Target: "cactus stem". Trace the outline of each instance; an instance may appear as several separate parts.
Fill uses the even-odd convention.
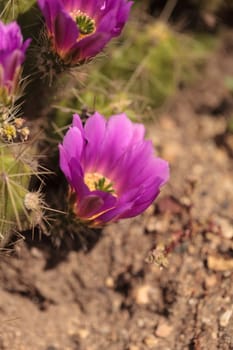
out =
[[[6,175],[5,178],[5,182],[7,186],[7,188],[10,198],[12,206],[14,213],[18,228],[20,229],[18,230],[22,230],[22,228],[19,215],[16,205],[12,190],[12,188],[9,182],[9,179]]]

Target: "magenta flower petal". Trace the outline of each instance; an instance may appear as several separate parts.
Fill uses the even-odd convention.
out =
[[[70,162],[70,158],[66,151],[62,145],[59,145],[60,159],[60,167],[63,172],[68,180],[70,183],[72,178],[71,175]]]
[[[19,50],[14,50],[10,56],[6,59],[1,61],[4,62],[4,69],[5,81],[8,86],[11,86],[14,82],[14,80],[15,74],[19,73],[16,70],[20,68],[22,60],[23,60],[23,53]]]
[[[114,36],[118,36],[121,32],[125,22],[128,20],[129,15],[132,4],[132,2],[127,2],[129,3],[122,3],[121,11],[118,10],[117,17],[117,25],[114,29]]]
[[[73,178],[77,177],[77,176],[81,177],[83,176],[83,172],[80,164],[82,151],[83,149],[83,139],[82,135],[80,131],[77,127],[72,127],[67,133],[63,141],[63,145],[59,145],[60,154],[62,154],[62,157],[60,157],[60,166],[62,170],[66,176],[69,182],[71,183]]]
[[[72,125],[73,127],[77,127],[80,131],[83,137],[84,135],[83,125],[80,117],[78,114],[74,114],[73,117],[73,121]]]
[[[93,220],[93,216],[96,221],[101,214],[102,213],[106,213],[110,211],[111,209],[115,207],[116,199],[115,197],[114,197],[110,194],[106,192],[95,191],[90,194],[84,197],[83,198],[80,203],[78,207],[78,211],[77,214],[82,218],[86,218],[86,220]]]
[[[98,112],[88,119],[84,128],[78,115],[74,115],[73,124],[63,140],[63,144],[59,146],[60,156],[60,166],[70,184],[71,189],[76,196],[74,211],[81,220],[88,222],[92,225],[99,226],[111,221],[116,221],[122,218],[132,217],[141,213],[151,204],[158,195],[162,186],[169,180],[169,168],[167,162],[155,156],[153,147],[151,142],[144,139],[145,129],[143,125],[133,123],[123,114],[113,116],[107,121]]]
[[[92,58],[99,53],[112,38],[118,36],[121,32],[128,18],[130,10],[133,2],[126,0],[75,0],[38,0],[38,4],[44,16],[49,37],[52,42],[52,48],[65,62],[67,59],[70,64],[79,64],[88,59]]]
[[[133,146],[131,149],[124,153],[118,163],[121,164],[121,168],[117,165],[112,170],[112,174],[111,176],[114,182],[118,178],[117,185],[118,190],[121,194],[125,192],[125,188],[137,188],[141,183],[145,181],[149,184],[150,179],[154,180],[159,178],[159,176],[155,177],[151,174],[158,174],[162,173],[164,181],[167,182],[167,177],[168,169],[166,163],[162,160],[160,158],[154,157],[152,145],[150,141],[144,141]]]
[[[31,41],[30,38],[23,43],[23,38],[21,33],[20,28],[16,22],[5,24],[0,21],[0,70],[1,74],[0,84],[0,88],[5,89],[9,95],[13,94],[17,86],[21,66],[25,58],[25,53]]]
[[[133,133],[132,140],[131,140],[133,144],[134,144],[138,142],[143,140],[145,135],[145,129],[144,125],[135,123],[133,126]]]
[[[142,140],[144,135],[144,129],[143,125],[134,124],[129,120],[125,114],[119,114],[119,115],[111,117],[107,125],[105,136],[98,153],[97,166],[103,170],[108,175],[112,174],[112,172],[120,158],[124,155],[131,143],[134,145],[137,141]]]
[[[152,195],[148,197],[148,199],[144,202],[141,201],[141,199],[140,197],[137,202],[136,200],[131,207],[119,216],[119,219],[134,217],[145,211],[156,198],[158,196],[159,192],[155,193],[154,192],[152,197]],[[151,192],[150,190],[150,193],[148,192],[149,195]]]
[[[121,203],[123,204],[119,205],[113,209],[103,214],[97,218],[96,219],[96,225],[98,226],[102,226],[107,223],[112,222],[118,221],[123,214],[124,213],[126,213],[131,209],[132,205],[133,204],[127,203]],[[126,217],[128,217],[127,215]]]
[[[54,31],[54,26],[55,20],[57,16],[62,10],[63,7],[62,6],[60,2],[56,0],[38,0],[38,4],[45,18],[46,24],[48,29],[51,35]]]
[[[78,201],[80,201],[86,196],[90,194],[90,191],[88,187],[84,182],[83,173],[82,169],[78,163],[73,158],[70,162],[70,170],[71,174],[71,178],[70,182],[68,178],[67,178],[73,190],[77,193],[79,193]]]
[[[94,193],[100,197],[101,197],[104,203],[101,209],[101,213],[106,212],[115,207],[117,199],[117,198],[110,193],[102,191],[97,190],[97,191],[92,192]],[[98,216],[100,215],[99,211],[98,213]],[[97,214],[97,213],[95,214],[96,216]]]
[[[76,127],[71,127],[65,136],[63,142],[63,148],[66,150],[67,154],[71,160],[73,158],[77,160],[81,159],[81,155],[83,150],[83,145],[84,141],[82,135],[80,131],[81,130]]]
[[[67,54],[68,56],[72,47],[76,42],[79,35],[78,27],[77,26],[70,16],[65,12],[64,11],[60,11],[56,17],[54,24],[54,34],[56,49],[60,56],[64,58]]]
[[[83,155],[83,160],[84,166],[87,170],[94,171],[96,167],[96,164],[104,138],[106,130],[106,122],[104,118],[98,113],[95,113],[94,115],[87,120],[85,127],[85,134],[86,144],[85,149]]]
[[[95,214],[96,212],[101,211],[101,207],[103,206],[104,202],[102,198],[98,196],[93,194],[89,194],[80,201],[77,214],[82,218],[84,218],[84,216],[87,220]]]
[[[105,46],[109,41],[109,37],[110,36],[105,33],[100,32],[96,32],[96,33],[89,37],[83,39],[79,41],[73,46],[72,51],[72,57],[74,62],[83,62],[90,58],[91,58],[97,55]]]

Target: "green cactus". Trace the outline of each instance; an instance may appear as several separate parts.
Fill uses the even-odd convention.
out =
[[[30,192],[28,191],[30,181],[32,174],[36,173],[36,169],[33,168],[27,158],[30,147],[23,143],[8,143],[0,142],[0,247],[5,245],[9,240],[11,234],[14,230],[19,231],[30,228],[33,224],[32,219],[32,211],[39,210],[39,202],[38,202],[37,208],[29,208],[27,197]],[[34,201],[34,207],[36,202]]]
[[[1,0],[0,3],[0,18],[2,18],[6,20],[14,20],[20,15],[24,13],[29,10],[30,7],[34,5],[36,1],[34,0]]]

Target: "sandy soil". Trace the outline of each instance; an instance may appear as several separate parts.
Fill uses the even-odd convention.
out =
[[[92,232],[97,239],[91,250],[80,249],[78,236],[59,248],[54,247],[49,238],[31,240],[30,234],[17,243],[10,255],[3,253],[0,263],[0,350],[178,350],[233,349],[233,194],[232,177],[233,135],[226,131],[228,119],[233,115],[233,97],[224,84],[225,77],[233,75],[232,57],[233,53],[232,33],[225,35],[219,48],[210,59],[201,79],[194,86],[182,89],[169,104],[159,120],[148,125],[148,134],[153,140],[161,156],[169,160],[171,167],[171,182],[161,194],[158,201],[140,217],[108,226],[101,232]],[[161,245],[165,246],[168,256],[168,265],[162,250]],[[159,263],[168,267],[160,268]]]

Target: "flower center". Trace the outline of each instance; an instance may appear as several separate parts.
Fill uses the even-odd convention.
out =
[[[86,36],[94,33],[96,29],[95,20],[90,17],[86,14],[79,10],[77,11],[73,11],[71,14],[71,16],[75,21],[79,29],[81,35]]]
[[[112,193],[114,196],[115,194],[115,190],[113,186],[113,183],[106,177],[96,172],[94,173],[89,173],[85,174],[84,179],[85,184],[86,184],[91,191],[99,190],[102,191]]]

